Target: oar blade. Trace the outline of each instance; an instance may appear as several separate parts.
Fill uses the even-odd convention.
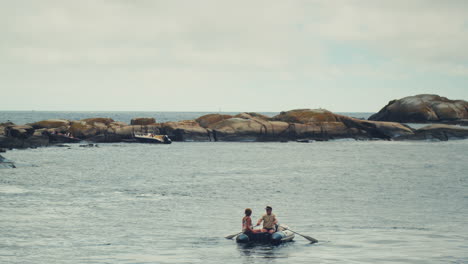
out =
[[[311,244],[316,243],[319,241],[309,236],[302,236],[311,242]]]
[[[229,235],[224,238],[228,239],[231,239],[237,236],[241,233],[242,233],[241,231],[240,233],[232,234],[234,235]]]
[[[305,235],[303,235],[288,228],[286,229],[308,240],[313,244],[313,243],[317,243],[319,241],[309,236]]]

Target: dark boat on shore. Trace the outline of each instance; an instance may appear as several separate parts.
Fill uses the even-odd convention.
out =
[[[276,245],[286,242],[290,242],[294,239],[295,235],[292,231],[288,230],[288,227],[284,225],[279,225],[276,233],[271,234],[267,232],[255,233],[242,233],[237,236],[236,241],[238,243],[252,243],[250,242],[259,243],[270,243]]]
[[[151,133],[147,133],[145,134],[136,134],[135,133],[134,138],[137,142],[144,143],[163,144],[171,144],[172,142],[170,138],[166,135],[158,135]]]
[[[55,133],[51,133],[49,134],[48,134],[50,142],[54,144],[55,143],[77,143],[81,141],[83,141],[79,138],[74,137],[69,134]]]

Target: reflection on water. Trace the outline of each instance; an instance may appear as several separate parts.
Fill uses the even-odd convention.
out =
[[[249,243],[243,244],[237,243],[237,247],[241,255],[246,258],[288,258],[290,250],[287,249],[294,245],[294,241],[277,245],[266,244],[260,243]]]

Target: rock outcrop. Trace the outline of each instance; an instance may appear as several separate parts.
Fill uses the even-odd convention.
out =
[[[288,135],[284,133],[288,130],[289,124],[285,122],[276,121],[274,122],[266,121],[255,117],[247,118],[243,118],[235,117],[218,122],[209,126],[213,136],[214,141],[268,141],[275,140],[277,141],[286,139]]]
[[[95,143],[112,142],[135,142],[134,135],[141,133],[167,134],[173,141],[296,141],[307,142],[315,140],[320,141],[347,138],[352,138],[360,140],[374,139],[395,140],[443,140],[468,138],[468,129],[459,126],[437,125],[430,126],[415,130],[403,124],[395,122],[364,120],[336,114],[324,109],[297,109],[283,112],[273,117],[269,117],[261,114],[249,112],[241,113],[234,116],[230,115],[212,114],[202,116],[194,120],[187,120],[174,122],[156,123],[154,118],[135,118],[131,120],[132,125],[122,122],[116,122],[110,118],[92,118],[80,120],[59,120],[55,119],[39,121],[28,125],[16,125],[12,123],[0,123],[0,148],[23,148],[45,146],[53,144],[78,142],[82,140]],[[464,116],[463,109],[465,101],[453,101],[455,106],[447,106],[448,102],[432,105],[428,115],[431,119],[435,116],[453,120],[463,120]],[[404,100],[397,104],[405,105],[407,112],[416,113],[416,99]],[[388,112],[394,111],[392,107],[386,107]],[[435,98],[424,94],[423,98]],[[452,117],[448,113],[456,113]]]
[[[360,130],[365,135],[374,138],[387,139],[391,139],[398,136],[409,135],[413,135],[413,129],[407,126],[400,123],[394,122],[374,121],[370,121],[358,119],[340,115],[338,115],[340,119],[348,128],[352,128]],[[360,136],[356,137],[359,138]]]
[[[342,120],[341,116],[324,109],[298,109],[279,113],[281,114],[273,117],[272,120],[285,122],[289,124],[287,133],[290,140],[320,140],[320,141],[332,139],[347,138],[367,138],[365,131],[358,129],[353,125],[348,125]]]
[[[250,119],[254,118],[258,120],[271,121],[271,118],[269,117],[268,116],[253,112],[243,112],[245,113],[241,113],[233,117],[239,118]]]
[[[380,122],[363,120],[336,114],[324,109],[299,109],[280,113],[280,114],[272,118],[274,120],[282,120],[290,123],[292,127],[292,134],[299,139],[323,140],[343,138],[368,139],[371,138],[390,139],[395,136],[404,135],[408,135],[413,133],[412,129],[404,125],[393,122]]]
[[[174,141],[213,141],[209,130],[199,125],[200,124],[193,120],[183,120],[185,121],[171,122],[167,122],[160,124],[160,129],[162,134],[166,134]]]
[[[83,139],[89,138],[107,131],[108,126],[104,123],[98,122],[87,122],[83,120],[79,120],[81,121],[71,121],[70,127],[69,130],[71,134],[75,137]]]
[[[132,119],[131,120],[131,125],[148,125],[156,123],[156,122],[155,118],[134,118]]]
[[[458,126],[442,124],[435,124],[426,126],[416,130],[414,132],[412,135],[405,135],[399,136],[394,138],[394,140],[431,140],[444,141],[458,139],[468,139],[468,128]]]
[[[232,115],[214,114],[208,114],[195,119],[195,120],[200,126],[204,128],[208,128],[211,125],[227,119],[229,119],[233,117]]]
[[[105,118],[99,117],[97,118],[90,118],[80,120],[90,125],[101,123],[102,124],[108,125],[114,122],[116,122],[111,118]]]
[[[404,123],[415,123],[438,122],[468,122],[468,102],[463,100],[451,100],[437,95],[421,94],[422,95],[411,96],[396,100],[391,101],[377,113],[368,118],[369,120],[380,121],[390,121]]]
[[[298,109],[282,112],[278,115],[273,117],[272,120],[281,121],[291,123],[295,123],[306,124],[313,123],[334,122],[338,122],[340,121],[336,114],[324,109]]]
[[[197,119],[200,122],[204,122],[203,124],[211,134],[214,141],[275,141],[298,140],[324,140],[344,138],[367,139],[371,138],[390,139],[395,136],[408,135],[413,133],[412,129],[399,123],[368,121],[335,114],[329,111],[322,109],[299,109],[280,113],[279,115],[271,118],[255,113],[242,113],[233,117],[207,116]]]
[[[45,146],[49,145],[49,137],[43,133],[43,130],[35,130],[32,126],[26,125],[16,125],[12,123],[6,123],[0,125],[0,148],[4,148],[8,149],[15,148],[25,148]]]
[[[67,127],[70,125],[70,121],[69,120],[57,119],[51,119],[49,120],[45,120],[29,124],[31,126],[35,129],[48,128],[46,129],[54,128]]]

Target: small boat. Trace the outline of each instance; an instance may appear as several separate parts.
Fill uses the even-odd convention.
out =
[[[265,243],[269,243],[277,245],[282,243],[292,241],[296,235],[292,231],[288,230],[288,226],[284,225],[279,225],[275,233],[271,234],[267,232],[253,233],[242,233],[236,237],[236,243],[247,243],[252,242]]]
[[[81,141],[81,139],[79,138],[74,137],[69,133],[65,134],[59,133],[52,133],[48,134],[50,142],[53,143],[77,143]]]
[[[158,135],[151,133],[148,133],[144,134],[134,134],[134,138],[137,142],[146,143],[165,144],[171,144],[172,142],[170,138],[166,135]]]

